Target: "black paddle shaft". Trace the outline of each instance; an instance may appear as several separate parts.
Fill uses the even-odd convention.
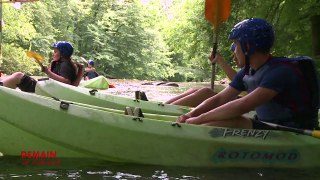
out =
[[[212,56],[212,58],[214,58],[217,52],[218,42],[218,30],[216,30],[216,31],[213,43]],[[213,92],[214,90],[215,77],[216,73],[216,63],[212,63],[212,67],[211,82],[211,88]]]

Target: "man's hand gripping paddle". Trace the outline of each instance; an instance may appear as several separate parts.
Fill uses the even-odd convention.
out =
[[[212,54],[216,55],[218,41],[219,27],[222,23],[226,21],[230,15],[231,7],[231,0],[205,0],[205,16],[206,18],[213,26],[214,35],[213,46]],[[213,66],[212,67],[211,86],[212,90],[214,90],[215,72],[215,63],[211,65]]]

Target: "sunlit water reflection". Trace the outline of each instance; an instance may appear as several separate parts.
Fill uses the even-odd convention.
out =
[[[167,180],[171,179],[178,180],[197,180],[201,179],[208,180],[213,180],[256,179],[315,179],[319,176],[318,169],[306,169],[302,170],[296,169],[255,169],[233,168],[225,168],[221,169],[217,168],[213,169],[193,168],[168,167],[127,164],[105,163],[95,163],[91,161],[77,160],[66,160],[62,159],[62,164],[58,166],[21,165],[19,158],[2,158],[0,160],[0,179],[117,179],[121,180],[128,179],[137,179],[146,180],[150,179]]]
[[[166,101],[187,90],[191,88],[195,88],[210,87],[210,83],[206,82],[183,82],[171,83],[160,85],[156,85],[160,83],[160,82],[141,81],[137,80],[127,80],[111,79],[110,78],[109,83],[113,84],[117,87],[115,88],[111,88],[105,91],[105,92],[113,94],[118,95],[134,98],[135,94],[133,93],[136,91],[142,91],[146,92],[148,99],[156,101],[162,101],[160,102]],[[173,86],[169,86],[170,84],[177,85],[179,86],[177,87]],[[154,85],[142,85],[145,84],[149,83]]]

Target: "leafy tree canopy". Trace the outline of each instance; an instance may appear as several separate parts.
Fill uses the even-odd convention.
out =
[[[131,78],[151,80],[192,81],[209,81],[211,72],[211,66],[207,58],[212,48],[213,32],[212,25],[204,19],[204,0],[110,0],[106,1],[84,0],[41,0],[31,3],[23,3],[21,9],[15,9],[11,3],[2,3],[2,10],[3,20],[0,67],[8,74],[18,71],[26,72],[33,75],[41,75],[39,68],[34,62],[25,56],[25,51],[30,50],[37,52],[45,56],[48,62],[51,57],[50,45],[56,41],[61,40],[70,41],[75,47],[74,60],[78,60],[82,57],[96,60],[96,67],[100,73],[117,78]],[[246,18],[255,17],[263,18],[270,22],[274,25],[276,33],[276,43],[273,49],[273,54],[281,56],[291,56],[302,55],[313,56],[312,47],[312,29],[310,19],[320,13],[320,2],[316,0],[271,0],[267,1],[255,0],[233,0],[232,4],[231,17],[219,27],[219,51],[232,66],[236,67],[231,58],[230,46],[231,42],[228,39],[228,34],[231,28],[238,22]],[[226,76],[218,69],[218,79]]]

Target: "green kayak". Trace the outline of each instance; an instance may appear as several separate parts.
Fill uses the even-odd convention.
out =
[[[105,77],[100,75],[100,76],[94,78],[89,80],[83,81],[80,82],[79,86],[81,87],[97,89],[107,89],[109,88],[109,84],[106,78]]]
[[[189,107],[173,105],[164,104],[159,102],[145,101],[138,100],[132,99],[125,97],[103,93],[96,90],[92,90],[85,88],[72,86],[50,79],[47,80],[39,81],[36,87],[36,94],[51,97],[73,101],[103,107],[121,110],[123,110],[127,107],[136,107],[143,108],[144,112],[149,113],[155,114],[170,115],[179,115],[187,113],[190,109]]]
[[[277,131],[222,128],[183,124],[176,124],[171,122],[154,119],[142,118],[120,114],[116,109],[113,113],[112,110],[78,103],[70,103],[29,93],[14,90],[4,87],[0,87],[0,151],[5,156],[19,156],[22,160],[35,158],[39,156],[46,158],[55,157],[63,163],[63,158],[86,158],[117,162],[172,166],[195,167],[205,167],[209,168],[218,167],[248,167],[297,168],[320,167],[320,140],[314,137],[287,132]]]

